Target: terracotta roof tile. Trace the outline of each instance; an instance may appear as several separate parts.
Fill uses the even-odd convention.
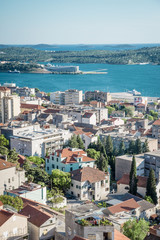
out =
[[[160,119],[156,120],[153,124],[154,125],[160,126]]]
[[[29,217],[28,220],[30,222],[34,225],[38,227],[39,227],[49,219],[53,216],[52,215],[48,213],[41,210],[42,209],[37,209],[39,208],[37,207],[29,204],[25,206],[20,212],[20,214],[24,215],[25,216]]]
[[[17,164],[14,164],[10,162],[6,161],[2,159],[0,159],[0,170],[3,170],[9,168],[17,166],[15,165]]]
[[[86,112],[82,117],[85,118],[89,118],[94,114],[92,113]]]
[[[40,105],[32,104],[21,103],[21,107],[20,105],[21,108],[32,109],[40,109],[38,110],[42,109],[46,109],[44,107]]]
[[[91,183],[93,183],[101,181],[105,179],[106,175],[103,171],[101,171],[98,169],[93,168],[89,167],[83,167],[85,168],[75,170],[71,172],[71,178],[74,180],[82,182],[89,181]]]
[[[88,240],[88,239],[78,236],[76,236],[71,240]]]
[[[2,226],[8,219],[14,215],[15,214],[4,210],[0,210],[0,226]]]
[[[118,213],[121,212],[129,212],[135,209],[140,207],[140,206],[133,198],[128,200],[127,200],[119,204],[113,205],[115,206],[108,207],[109,212],[112,214]]]
[[[131,240],[123,234],[118,231],[115,229],[114,230],[114,240]]]
[[[77,162],[76,158],[79,157],[81,157],[82,160],[80,161],[85,162],[95,161],[96,160],[86,156],[87,155],[86,152],[80,149],[78,150],[74,150],[73,148],[73,152],[71,148],[65,148],[61,150],[57,150],[56,152],[57,156],[60,156],[61,153],[61,158],[63,158],[65,159],[61,162],[65,164],[71,163],[75,163]]]
[[[146,188],[147,184],[147,177],[139,176],[137,176],[138,182],[137,181],[137,186],[140,187]],[[120,180],[116,182],[118,183],[116,184],[122,184],[129,185],[129,174],[124,174]]]

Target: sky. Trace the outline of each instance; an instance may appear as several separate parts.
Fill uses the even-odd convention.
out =
[[[58,0],[0,0],[0,44],[38,44],[42,43],[47,44],[111,44],[156,43],[160,43],[160,0]]]

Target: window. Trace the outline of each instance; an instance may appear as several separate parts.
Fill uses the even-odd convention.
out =
[[[59,168],[57,165],[57,170]]]
[[[50,220],[50,224],[51,223],[54,221]]]
[[[73,195],[73,191],[71,191],[72,196]]]
[[[71,183],[72,188],[73,187],[73,183]]]
[[[47,163],[49,163],[49,159],[47,159]]]
[[[78,188],[78,185],[76,185],[76,188]]]
[[[14,181],[14,177],[12,177],[12,181]]]
[[[54,160],[54,157],[52,155],[52,160]]]
[[[80,197],[80,194],[77,194],[78,198]]]
[[[81,186],[79,186],[79,189],[81,189]]]
[[[108,180],[104,181],[107,183],[108,183]]]
[[[10,183],[10,177],[8,180],[8,183]]]
[[[47,171],[49,171],[49,167],[47,167]]]
[[[71,166],[70,171],[73,171],[73,168]]]
[[[58,159],[57,157],[57,161],[58,163]]]
[[[52,164],[52,168],[55,168],[55,166],[56,165]]]

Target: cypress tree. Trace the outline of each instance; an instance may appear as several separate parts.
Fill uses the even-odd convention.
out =
[[[113,154],[113,143],[110,135],[108,136],[107,136],[105,148],[106,149],[106,153],[109,157],[110,156]]]
[[[134,154],[135,152],[135,144],[133,140],[132,139],[129,143],[128,152],[130,154]]]
[[[97,161],[96,160],[97,167],[100,169],[98,170],[104,171],[108,171],[108,159],[104,157],[104,156],[101,152],[101,154]]]
[[[138,154],[142,153],[142,144],[140,139],[138,137],[135,143],[135,153]]]
[[[77,142],[79,146],[79,148],[84,150],[85,149],[84,144],[79,134],[77,137]]]
[[[136,195],[137,191],[137,179],[136,166],[136,162],[135,157],[133,154],[131,169],[129,179],[130,177],[129,188],[129,193],[134,194],[132,195]]]
[[[148,140],[146,139],[143,145],[143,153],[148,152],[149,152]]]
[[[151,197],[151,200],[152,198],[154,204],[157,204],[158,201],[157,200],[156,184],[155,174],[153,169],[150,169],[149,178],[148,176],[147,184],[147,188],[146,195]]]
[[[98,135],[97,144],[97,149],[95,150],[100,151],[102,150],[102,143],[99,136]]]
[[[119,148],[119,155],[124,155],[125,153],[125,147],[123,139],[120,143]]]

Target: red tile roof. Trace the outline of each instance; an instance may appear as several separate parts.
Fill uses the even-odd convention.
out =
[[[37,207],[29,204],[28,204],[20,211],[20,215],[21,214],[25,216],[29,217],[28,220],[30,222],[34,225],[38,227],[39,227],[43,224],[49,219],[52,218],[52,215],[48,213],[43,211]]]
[[[77,162],[76,158],[79,157],[81,157],[82,161],[83,162],[87,162],[94,161],[96,160],[86,156],[86,152],[82,150],[81,149],[76,151],[74,149],[73,152],[71,148],[65,148],[61,150],[57,150],[56,152],[58,157],[59,156],[60,156],[61,153],[61,158],[66,158],[61,162],[65,164],[71,163],[75,163]]]
[[[46,109],[44,107],[40,105],[32,104],[21,103],[21,107],[20,105],[21,108],[30,109],[36,109],[40,110],[41,109]]]
[[[4,210],[0,210],[0,226],[2,226],[8,219],[14,215],[15,214]]]
[[[115,206],[108,207],[109,212],[112,214],[119,213],[119,212],[123,212],[126,211],[124,212],[129,212],[135,209],[140,207],[140,206],[133,198],[131,199],[130,199],[119,204],[113,205]]]
[[[138,182],[137,181],[137,186],[140,187],[146,188],[147,184],[147,177],[139,176],[137,176]],[[116,184],[122,184],[129,185],[129,174],[124,174],[120,180],[116,182],[118,183]]]
[[[75,170],[71,172],[71,179],[82,182],[89,181],[91,183],[99,182],[105,179],[106,175],[103,171],[101,171],[98,169],[93,168],[89,167],[83,167],[85,168]]]
[[[92,113],[86,112],[82,117],[85,118],[89,118],[94,114]]]
[[[6,87],[0,86],[0,91],[10,91],[10,89]]]
[[[153,124],[154,125],[160,126],[160,119],[156,120]]]
[[[114,240],[130,240],[130,239],[115,229],[114,230]]]
[[[88,239],[78,236],[76,236],[71,240],[88,240]]]
[[[0,170],[2,170],[13,167],[17,167],[15,166],[17,165],[10,162],[6,161],[2,159],[0,159]]]

